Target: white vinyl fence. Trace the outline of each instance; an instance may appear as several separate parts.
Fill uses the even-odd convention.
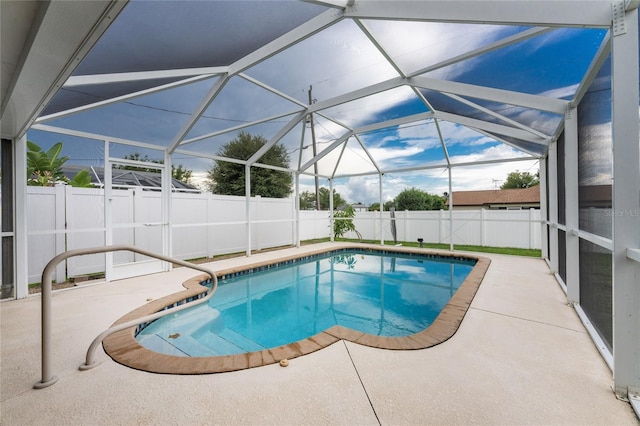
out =
[[[75,188],[63,185],[54,187],[27,187],[28,266],[29,282],[39,282],[45,264],[56,255],[67,250],[105,245],[104,191],[100,189]],[[244,197],[177,192],[172,194],[171,256],[181,259],[194,259],[229,253],[246,251],[247,238],[246,217],[247,211]],[[504,211],[453,211],[453,244],[530,248],[540,248],[540,210]],[[161,251],[161,226],[149,226],[161,222],[161,192],[134,188],[112,191],[113,216],[111,229],[113,244],[131,244],[154,251]],[[251,250],[295,244],[296,238],[295,208],[293,199],[276,199],[255,197],[251,199]],[[421,237],[426,242],[449,243],[449,211],[404,211],[395,213],[396,241],[415,241]],[[380,212],[358,212],[353,222],[363,239],[393,241],[390,213],[384,212],[381,219]],[[70,258],[56,270],[56,280],[63,281],[68,277],[103,273],[105,269],[105,254]],[[300,240],[329,238],[329,211],[300,211]],[[132,262],[136,257],[129,253],[115,253],[114,264]],[[351,232],[344,237],[359,238]]]
[[[452,210],[453,238],[454,245],[467,245],[540,249],[541,245],[541,222],[540,210],[481,210]],[[392,231],[392,220],[389,212],[383,212],[381,228],[380,212],[358,212],[354,220],[354,225],[364,239],[373,240],[417,242],[420,237],[424,242],[449,244],[451,235],[450,228],[450,211],[405,211],[395,212],[395,220],[396,238],[394,239]],[[350,238],[358,238],[353,231],[344,236]]]

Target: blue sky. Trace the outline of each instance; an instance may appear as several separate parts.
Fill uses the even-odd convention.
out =
[[[354,22],[345,20],[248,69],[246,74],[306,104],[309,86],[313,85],[313,96],[318,102],[396,77],[397,73]],[[572,29],[559,29],[516,44],[433,71],[425,76],[560,98],[571,98],[603,37],[604,31]],[[134,140],[163,147],[172,141],[216,79],[212,78],[198,83],[104,107],[53,121],[49,124]],[[519,27],[373,21],[364,23],[406,73],[486,45],[500,38],[526,30]],[[301,106],[273,94],[239,77],[233,77],[187,136],[192,137],[287,112],[299,111]],[[363,134],[360,139],[380,167],[386,170],[445,163],[438,131],[431,119]],[[321,111],[342,124],[355,127],[429,110],[409,87],[404,86]],[[523,157],[524,153],[473,130],[450,122],[439,121],[452,164]],[[536,173],[539,163],[534,160],[478,166],[453,168],[454,190],[491,189],[500,185],[509,172],[516,170]],[[414,172],[393,172],[384,177],[383,202],[391,199],[405,188],[413,186],[438,195],[449,190],[446,167]],[[69,162],[102,166],[103,143],[31,130],[27,136],[45,148],[58,141],[64,141],[64,153],[73,159]],[[378,176],[374,175],[337,179],[335,187],[347,201],[370,203],[379,201]],[[552,132],[561,118],[545,113],[469,99],[541,131]],[[343,154],[337,174],[370,172],[375,169],[357,141],[351,137]],[[317,115],[316,135],[320,151],[347,131],[340,124]],[[197,180],[201,180],[213,161],[175,153],[174,162],[193,170]],[[214,154],[238,132],[187,145],[183,149]],[[293,168],[297,165],[302,128],[300,124],[281,141],[289,150]],[[436,108],[448,111],[470,111],[469,107],[443,95],[431,98],[426,90],[427,101],[432,99]],[[271,138],[291,117],[283,117],[247,130]],[[112,144],[112,156],[122,156],[136,151],[153,158],[161,156],[153,151]],[[122,34],[117,37],[109,34],[95,52],[110,52],[122,43]],[[340,153],[339,149],[319,162],[320,173],[331,174]],[[313,189],[313,178],[301,180],[301,191]],[[135,33],[124,21],[112,30]],[[311,158],[311,149],[302,149],[302,164]],[[96,72],[90,65],[81,64],[82,72]],[[305,146],[310,146],[310,131],[305,129]],[[329,186],[325,178],[320,183]]]

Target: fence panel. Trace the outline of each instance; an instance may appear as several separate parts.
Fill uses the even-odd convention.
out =
[[[67,235],[67,249],[69,250],[102,246],[105,244],[104,195],[104,189],[76,188],[67,185],[65,192]],[[66,259],[67,275],[71,277],[82,275],[105,272],[105,254],[94,254]]]
[[[133,192],[133,200],[134,204],[133,211],[133,222],[135,225],[133,234],[135,246],[154,252],[162,253],[162,233],[163,229],[162,220],[162,195],[160,191],[147,190],[140,188],[136,188]],[[151,260],[147,257],[139,254],[134,254],[135,261],[146,260]]]
[[[528,221],[529,219],[529,211],[525,210],[513,211],[487,211],[485,214],[485,220],[484,224],[486,232],[486,241],[493,246],[502,247],[533,248]]]
[[[51,258],[64,251],[64,225],[65,221],[64,190],[64,186],[48,187],[37,187],[27,186],[26,208],[27,216],[26,220],[28,233],[27,237],[28,253],[28,275],[29,283],[40,282],[43,269]],[[56,271],[56,281],[64,280],[64,265],[59,265]]]
[[[452,212],[453,222],[453,244],[501,247],[534,248],[540,248],[541,241],[540,232],[540,210],[461,210]],[[449,226],[450,211],[403,211],[395,212],[395,218],[397,241],[406,241],[417,242],[418,238],[422,238],[425,243],[438,243],[449,244],[450,239]],[[354,221],[354,225],[364,239],[379,241],[381,237],[379,221],[380,212],[357,212]],[[385,241],[393,241],[390,212],[384,212],[382,222],[382,236]],[[346,233],[345,238],[356,238],[356,233]]]
[[[471,245],[481,245],[482,239],[482,235],[481,231],[482,227],[482,210],[470,211],[465,210],[461,211],[454,211],[453,214],[453,232],[452,232],[454,244]]]
[[[113,244],[126,244],[130,245],[135,243],[134,228],[130,225],[134,223],[135,214],[134,212],[133,189],[127,189],[125,190],[112,190],[111,197],[113,230],[112,232]],[[135,254],[125,251],[113,252],[113,261],[114,265],[125,264],[133,262],[135,258]]]
[[[309,211],[305,210],[300,212],[300,240],[307,240],[330,238],[329,215],[328,211]]]
[[[207,224],[208,220],[209,201],[210,197],[203,197],[202,194],[190,193],[173,193],[171,210],[172,214],[172,250],[173,256],[183,260],[207,257],[209,254],[208,248],[210,228]]]
[[[361,234],[364,240],[380,240],[380,212],[357,212],[354,218],[353,222],[357,231]],[[349,232],[344,236],[347,238],[357,238],[357,235],[353,232]],[[388,216],[387,212],[384,213]]]
[[[293,244],[293,225],[294,216],[292,199],[281,199],[256,197],[252,199],[252,211],[254,215],[254,220],[258,222],[253,224],[252,229],[252,248],[258,250],[266,248]],[[265,222],[260,223],[260,221],[269,221]]]
[[[402,211],[396,213],[396,229],[399,229],[398,241],[409,241],[416,242],[418,238],[422,238],[424,242],[438,243],[442,243],[441,218],[448,219],[448,211],[445,216],[442,211]]]
[[[210,198],[208,213],[209,232],[208,245],[209,256],[229,253],[244,252],[246,249],[246,205],[245,198],[240,196],[231,196],[211,195],[207,194]]]

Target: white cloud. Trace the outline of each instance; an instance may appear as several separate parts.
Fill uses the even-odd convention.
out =
[[[192,185],[197,187],[202,190],[206,190],[207,188],[207,172],[203,171],[201,172],[193,172],[191,178],[191,183]]]
[[[474,130],[456,123],[444,121],[439,121],[440,128],[448,146],[453,145],[477,146],[495,142],[496,141]]]
[[[454,167],[452,171],[453,191],[470,190],[482,190],[493,189],[500,186],[504,181],[509,173],[517,170],[534,174],[538,171],[538,160],[509,162],[508,159],[522,156],[518,151],[506,145],[502,144],[490,147],[477,153],[451,157],[454,163],[470,162],[480,160],[503,160],[507,162],[476,166]],[[396,195],[406,188],[414,187],[433,194],[441,194],[449,191],[448,174],[445,169],[431,169],[406,173],[395,173],[391,175],[385,175],[383,181],[383,202],[394,199]],[[350,178],[336,186],[337,191],[349,202],[361,202],[368,204],[380,201],[378,176],[359,176]]]
[[[398,74],[373,44],[351,20],[345,20],[272,57],[246,72],[250,75],[306,103],[309,86],[313,86],[313,97],[320,101],[327,99],[396,77]],[[384,47],[406,72],[437,63],[454,55],[470,51],[487,44],[513,31],[510,27],[483,25],[470,25],[381,21],[367,21],[366,24]],[[340,120],[353,126],[369,121],[375,116],[416,97],[414,92],[408,87],[401,87],[379,94],[367,97],[329,109],[325,113],[339,116]],[[473,65],[472,60],[441,70],[442,77],[452,77]]]
[[[575,84],[563,87],[546,91],[538,94],[541,96],[549,97],[558,99],[565,98],[572,98],[574,95],[579,85],[580,84]]]
[[[455,167],[452,169],[453,191],[468,190],[472,190],[493,189],[500,186],[504,181],[509,173],[518,170],[523,172],[526,171],[533,174],[538,171],[538,160],[510,162],[506,161],[511,158],[521,157],[520,152],[509,146],[501,144],[489,148],[479,153],[458,156],[452,157],[452,162],[457,163],[465,163],[484,160],[505,160],[505,162],[477,166]]]
[[[349,178],[347,182],[337,186],[337,191],[348,201],[353,203],[360,202],[366,204],[370,204],[376,200],[379,200],[379,181],[377,176],[370,177],[368,176],[360,176]]]
[[[346,20],[319,33],[247,70],[247,74],[306,103],[309,86],[313,84],[313,97],[320,101],[395,77],[397,73],[370,41],[352,21]],[[437,63],[449,57],[475,49],[514,31],[512,28],[500,26],[366,21],[373,33],[404,70],[413,70]],[[440,148],[441,143],[435,124],[428,124],[400,126],[394,131],[365,136],[369,152],[384,170],[415,165],[424,165],[427,151]],[[282,111],[282,103],[273,101],[275,95],[271,94],[266,101],[260,100],[256,93],[264,90],[236,77],[212,103],[211,114],[248,120]],[[346,123],[374,122],[379,115],[415,97],[415,93],[406,86],[323,111],[328,115],[339,112],[339,119]],[[442,170],[403,175],[401,180],[385,178],[383,197],[386,201],[408,186],[424,187],[431,192],[439,193],[448,190],[447,175],[437,176]],[[476,150],[496,141],[470,129],[453,123],[440,121],[440,127],[447,146],[471,146]],[[377,176],[368,177],[355,177],[340,183],[343,195],[353,201],[374,202],[379,200]],[[375,169],[366,155],[353,140],[342,155],[339,174],[371,172]],[[323,148],[345,132],[344,128],[326,119],[317,117],[316,138]],[[487,148],[473,154],[457,157],[454,161],[469,161],[513,157],[515,151],[507,146]],[[333,174],[341,149],[328,153],[319,164],[321,174]],[[298,162],[300,130],[295,129],[287,136],[286,144],[292,153],[291,160],[294,165]],[[442,77],[452,77],[474,65],[472,60],[439,71]],[[194,182],[202,183],[206,173],[194,170]],[[477,177],[459,184],[463,186],[480,185]],[[302,152],[303,164],[311,155],[308,148]],[[301,184],[301,191],[314,186],[312,182]],[[498,170],[498,166],[483,166],[489,170]],[[228,126],[238,125],[229,121]],[[231,94],[232,87],[238,91]],[[300,108],[292,104],[292,109]]]
[[[611,127],[610,123],[583,126],[580,131],[585,133],[585,137],[582,138],[581,148],[579,154],[579,162],[582,164],[579,185],[602,185],[611,184],[612,178],[612,140]]]
[[[367,23],[370,27],[374,36],[378,37],[382,45],[390,52],[393,59],[397,61],[404,70],[412,72],[430,65],[436,64],[457,55],[471,51],[488,44],[513,30],[504,26],[480,25],[391,21],[372,21]],[[440,70],[440,74],[452,77],[466,70],[469,65],[469,61],[448,67],[444,70]]]

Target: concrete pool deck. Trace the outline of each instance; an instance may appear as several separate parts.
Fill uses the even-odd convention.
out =
[[[100,349],[98,356],[101,365],[87,371],[78,371],[91,341],[120,317],[138,307],[181,289],[182,282],[200,273],[183,268],[164,273],[56,292],[53,297],[53,372],[60,380],[47,389],[35,390],[33,386],[40,378],[40,296],[1,303],[0,416],[1,425],[50,424],[78,425],[99,424],[385,424],[551,424],[638,425],[638,420],[629,404],[616,399],[611,389],[612,375],[543,260],[482,253],[492,263],[457,333],[445,343],[424,350],[396,351],[372,348],[345,341],[290,361],[286,369],[276,364],[228,373],[193,376],[155,374],[134,370],[114,362]],[[251,260],[278,258],[319,245],[254,255]],[[214,271],[247,262],[245,257],[210,263]]]

